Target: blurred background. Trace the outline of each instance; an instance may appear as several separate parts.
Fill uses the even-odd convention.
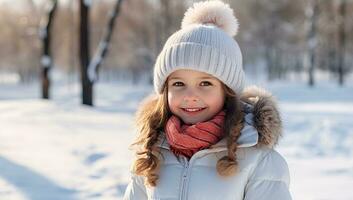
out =
[[[0,199],[121,199],[129,179],[129,167],[134,155],[128,148],[137,134],[134,125],[134,114],[141,100],[153,91],[152,80],[153,65],[167,38],[180,28],[184,12],[196,1],[185,0],[0,0]],[[353,0],[223,0],[233,8],[240,25],[239,32],[235,37],[241,48],[248,85],[256,84],[269,90],[276,96],[283,119],[284,133],[277,149],[287,160],[291,174],[291,191],[294,199],[353,199],[353,79]]]

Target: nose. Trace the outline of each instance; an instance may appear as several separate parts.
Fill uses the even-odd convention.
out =
[[[197,95],[193,92],[192,91],[188,91],[185,95],[183,99],[184,102],[190,102],[188,103],[192,102],[196,102],[200,100],[199,99]]]
[[[198,100],[199,99],[195,96],[185,96],[183,100],[186,102],[197,102]]]

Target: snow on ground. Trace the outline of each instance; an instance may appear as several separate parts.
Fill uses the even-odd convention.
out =
[[[83,199],[121,199],[129,179],[129,168],[133,153],[127,149],[136,134],[133,124],[134,113],[140,100],[151,92],[151,86],[131,86],[118,83],[110,84],[98,83],[95,88],[96,107],[92,108],[80,105],[79,86],[74,84],[54,84],[52,101],[39,100],[39,85],[22,85],[4,84],[0,85],[0,199],[12,200],[36,199],[66,199],[70,200]],[[353,85],[342,88],[329,84],[323,84],[311,89],[303,84],[281,83],[263,84],[277,96],[282,115],[284,127],[284,136],[277,149],[286,159],[290,167],[291,179],[290,189],[294,199],[325,200],[332,199],[347,200],[353,198]]]

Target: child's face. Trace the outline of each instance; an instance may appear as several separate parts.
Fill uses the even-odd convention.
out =
[[[221,82],[216,78],[206,73],[201,72],[192,70],[177,70],[171,74],[168,78],[167,82],[168,92],[168,105],[172,113],[182,119],[184,123],[188,124],[192,124],[209,120],[223,108],[225,97]]]

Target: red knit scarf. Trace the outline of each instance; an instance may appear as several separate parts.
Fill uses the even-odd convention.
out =
[[[223,136],[223,129],[224,123],[225,113],[226,112],[222,111],[217,114],[211,119],[207,121],[203,122],[199,122],[193,125],[189,125],[185,124],[175,115],[171,116],[167,122],[165,127],[166,137],[169,143],[171,151],[176,155],[183,155],[190,159],[193,154],[200,150],[205,149],[218,142]]]

